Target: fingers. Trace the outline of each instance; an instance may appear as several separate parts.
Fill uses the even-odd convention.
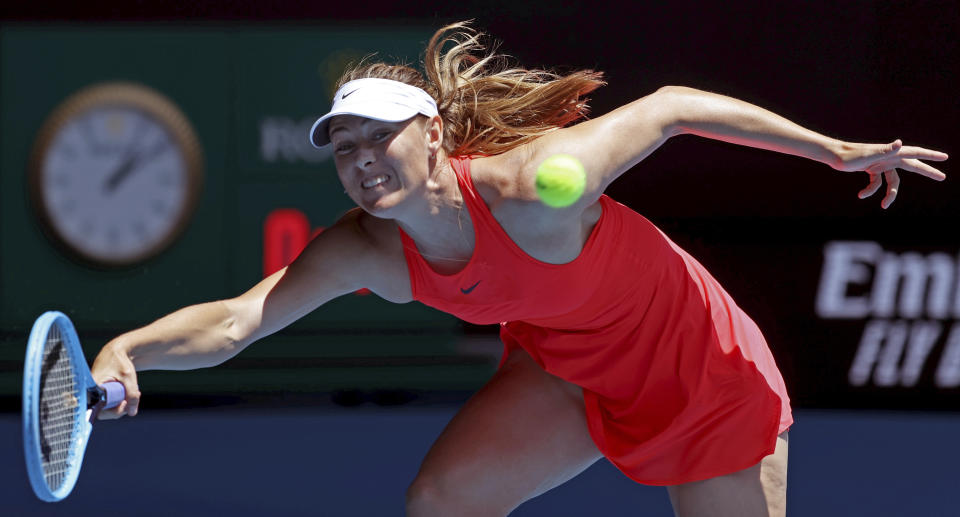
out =
[[[138,409],[140,399],[140,395],[138,391],[132,396],[129,390],[127,392],[127,398],[114,408],[106,409],[101,410],[98,415],[98,419],[104,420],[117,419],[126,416],[136,416]]]
[[[896,197],[899,188],[900,180],[896,169],[892,169],[882,173],[887,183],[887,190],[885,196],[881,202],[881,208],[886,209],[892,204]]]
[[[121,404],[122,408],[119,409],[131,417],[135,416],[138,412],[141,395],[135,377],[134,377],[130,383],[125,382],[126,392],[126,398]]]
[[[903,147],[902,143],[899,139],[890,144],[887,144],[888,154],[895,155],[897,162],[889,164],[896,168],[900,168],[917,173],[938,181],[945,180],[945,174],[937,169],[922,162],[919,160],[936,161],[944,161],[948,159],[948,155],[942,152],[914,146]]]
[[[141,395],[134,377],[132,382],[116,379],[124,384],[125,390],[125,399],[113,408],[101,410],[97,416],[101,420],[117,419],[126,416],[137,416],[139,405]]]
[[[907,146],[900,149],[899,156],[904,159],[917,159],[933,161],[946,161],[949,157],[947,154],[942,152],[913,146]]]
[[[869,197],[878,191],[882,183],[882,179],[885,179],[887,184],[886,194],[881,202],[881,207],[884,209],[888,208],[895,200],[900,184],[900,179],[896,169],[891,169],[881,173],[870,173],[870,182],[867,187],[862,190],[858,193],[858,198],[863,199]]]
[[[944,161],[948,159],[948,155],[942,152],[915,146],[908,146],[904,147],[901,140],[898,139],[889,144],[882,144],[880,154],[892,155],[896,155],[902,159],[918,159],[934,161]]]
[[[125,409],[126,407],[126,401],[122,402],[116,407],[109,409],[101,409],[97,415],[97,420],[109,420],[118,419],[126,415]]]
[[[903,147],[902,140],[898,139],[888,144],[872,144],[872,157],[867,156],[857,165],[869,174],[870,178],[869,184],[857,194],[860,199],[868,198],[879,190],[884,178],[887,184],[886,194],[881,202],[881,207],[887,209],[895,200],[899,189],[900,179],[897,169],[902,169],[909,172],[916,173],[937,181],[942,181],[947,177],[944,173],[923,161],[944,161],[948,159],[948,155],[942,152],[913,146]]]
[[[859,199],[864,199],[874,194],[880,188],[882,181],[881,174],[877,173],[870,173],[870,182],[867,187],[860,191],[858,194]]]
[[[903,164],[899,167],[908,171],[920,174],[929,178],[939,181],[943,181],[946,177],[944,173],[933,167],[916,159],[908,159],[903,161]]]
[[[125,415],[133,417],[138,413],[139,404],[141,395],[138,386],[135,374],[123,372],[120,379],[116,379],[124,384],[125,392],[125,399],[117,406],[109,410],[102,411],[101,414],[111,412],[115,414],[114,418],[119,418]]]

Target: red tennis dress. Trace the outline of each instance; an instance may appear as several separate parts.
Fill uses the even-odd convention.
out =
[[[789,428],[793,421],[784,383],[761,331],[702,266],[643,217],[605,195],[600,198],[602,214],[578,257],[565,265],[540,262],[523,252],[500,226],[472,184],[469,158],[456,158],[451,161],[475,229],[475,251],[464,269],[452,275],[438,275],[418,253],[415,242],[400,229],[414,299],[478,325],[499,323],[507,352],[521,346],[548,372],[582,387],[589,431],[600,452],[629,477],[648,485],[671,485],[706,479],[747,468],[774,452],[777,435]]]

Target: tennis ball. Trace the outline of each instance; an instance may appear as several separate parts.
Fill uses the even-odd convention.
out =
[[[537,170],[535,186],[537,193],[543,203],[551,207],[560,208],[572,205],[580,198],[584,191],[586,180],[586,173],[584,167],[576,157],[565,154],[557,154],[549,157],[540,164]]]

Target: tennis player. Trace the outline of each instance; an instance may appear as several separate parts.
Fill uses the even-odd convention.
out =
[[[666,87],[600,117],[585,121],[585,96],[602,84],[601,74],[584,70],[562,75],[513,67],[485,46],[478,33],[461,23],[438,30],[425,49],[425,77],[410,67],[378,63],[362,65],[344,74],[330,111],[316,122],[309,137],[315,146],[331,145],[339,179],[357,207],[312,241],[295,262],[236,298],[188,307],[110,341],[97,357],[92,370],[97,383],[116,379],[126,385],[127,400],[104,416],[136,415],[140,396],[135,371],[215,366],[331,300],[365,287],[395,303],[419,301],[478,324],[499,323],[506,352],[493,378],[463,406],[431,448],[407,494],[408,515],[505,515],[525,501],[569,480],[603,456],[638,483],[666,486],[677,516],[735,516],[784,515],[785,509],[788,433],[793,420],[784,383],[761,332],[710,274],[646,219],[602,194],[607,186],[674,135],[691,134],[813,159],[840,171],[866,171],[870,181],[859,197],[871,196],[887,181],[881,207],[890,207],[899,189],[898,168],[942,181],[944,174],[920,160],[943,161],[947,154],[905,145],[851,143],[825,137],[751,104],[691,88]],[[580,158],[588,175],[585,195],[569,208],[553,209],[538,201],[533,182],[538,163],[559,152]]]

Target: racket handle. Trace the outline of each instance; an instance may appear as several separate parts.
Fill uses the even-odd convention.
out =
[[[116,406],[125,399],[125,389],[122,383],[115,381],[109,381],[100,386],[103,390],[105,398],[105,408],[112,408]]]

